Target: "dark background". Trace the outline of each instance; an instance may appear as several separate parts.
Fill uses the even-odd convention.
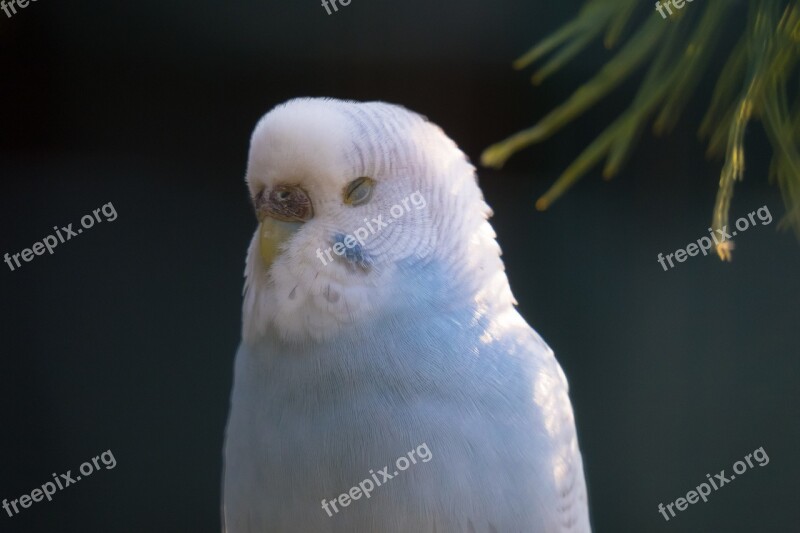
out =
[[[9,20],[0,12],[0,252],[16,253],[110,201],[119,219],[102,223],[13,272],[0,262],[0,498],[14,499],[110,448],[118,463],[9,518],[0,508],[0,532],[219,532],[221,453],[234,355],[238,343],[244,254],[255,224],[243,180],[249,135],[257,119],[273,105],[297,95],[399,102],[439,123],[475,162],[484,147],[530,124],[563,100],[609,56],[598,44],[541,87],[531,88],[527,74],[512,71],[510,61],[577,12],[581,3],[525,0],[436,2],[416,0],[386,2],[357,0],[330,17],[316,0],[272,2],[123,2],[37,0]],[[599,532],[795,532],[800,515],[799,332],[800,246],[793,235],[776,229],[783,207],[778,192],[766,182],[770,149],[758,124],[749,129],[746,181],[737,185],[731,220],[767,205],[776,220],[739,235],[733,264],[696,256],[665,273],[655,259],[707,234],[721,162],[705,160],[694,134],[712,86],[707,82],[673,136],[655,140],[648,132],[622,175],[604,184],[595,169],[547,213],[535,212],[533,202],[571,161],[631,100],[635,79],[557,136],[514,157],[502,172],[479,169],[480,183],[495,214],[493,221],[521,312],[553,347],[570,381],[588,482],[594,529]],[[762,445],[771,462],[753,469],[666,523],[657,510],[658,502],[669,503]],[[730,19],[728,40],[734,39],[744,20]]]

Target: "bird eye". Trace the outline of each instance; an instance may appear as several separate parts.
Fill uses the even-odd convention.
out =
[[[344,194],[344,203],[349,205],[356,206],[365,203],[369,200],[375,181],[368,177],[359,177],[348,184],[345,189]]]

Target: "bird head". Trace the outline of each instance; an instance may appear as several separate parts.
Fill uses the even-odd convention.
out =
[[[442,130],[423,117],[404,108],[380,102],[363,103],[319,98],[294,99],[274,108],[258,122],[251,139],[246,179],[258,223],[246,260],[243,338],[252,343],[271,330],[290,341],[319,340],[334,336],[344,327],[354,327],[415,297],[415,290],[424,291],[414,277],[432,264],[455,280],[468,269],[503,271],[493,232],[487,221],[490,212],[477,185],[474,167]]]

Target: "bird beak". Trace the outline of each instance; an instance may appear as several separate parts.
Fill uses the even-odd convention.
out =
[[[313,218],[313,208],[310,199],[304,190],[298,186],[292,185],[280,185],[269,191],[263,191],[254,199],[256,215],[260,223],[259,230],[259,240],[260,254],[266,268],[270,267],[282,250],[283,245],[301,226],[305,222]]]
[[[267,216],[262,219],[259,228],[259,249],[260,255],[266,269],[269,269],[271,265],[281,252],[283,244],[302,226],[302,222],[286,222]]]

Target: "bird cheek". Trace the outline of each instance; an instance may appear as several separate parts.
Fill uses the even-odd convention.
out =
[[[265,217],[261,222],[259,228],[259,252],[265,268],[268,270],[277,257],[282,252],[285,242],[302,226],[302,222],[285,222],[269,217]]]

